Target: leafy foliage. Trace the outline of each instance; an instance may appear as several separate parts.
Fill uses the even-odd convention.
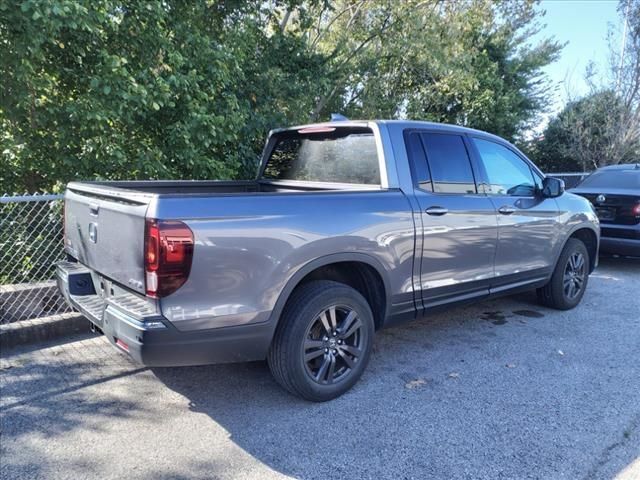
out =
[[[538,11],[534,0],[496,3],[491,0],[438,1],[351,0],[193,1],[168,0],[144,2],[108,0],[76,1],[0,0],[0,75],[3,81],[0,102],[0,191],[37,191],[74,179],[232,178],[253,176],[267,130],[279,126],[326,118],[334,110],[355,117],[417,118],[456,123],[488,130],[512,139],[518,136],[544,105],[545,89],[539,69],[554,59],[560,47],[550,40],[531,47],[528,39],[537,26]]]
[[[620,141],[622,119],[629,114],[628,109],[617,94],[610,90],[602,90],[594,93],[579,100],[569,103],[557,117],[551,120],[545,131],[544,137],[537,147],[536,157],[541,168],[551,172],[568,171],[588,171],[606,165],[636,161],[640,145],[638,142],[622,145]]]
[[[401,2],[389,1],[368,2],[369,9],[362,8],[363,2],[338,2],[331,20],[327,21],[329,31],[319,42],[334,63],[331,93],[336,100],[332,106],[356,117],[374,117],[423,119],[463,125],[490,131],[513,140],[525,129],[543,107],[547,90],[545,81],[540,77],[540,68],[555,60],[560,47],[556,42],[546,41],[534,47],[528,46],[528,40],[537,30],[535,2],[484,2],[460,0],[455,2],[430,2],[409,0]]]
[[[600,84],[593,82],[595,72],[588,70],[587,79],[591,84],[591,92],[582,98],[570,101],[558,115],[550,121],[541,140],[532,143],[533,155],[543,167],[550,171],[589,171],[602,166],[621,163],[640,162],[640,3],[620,0],[618,10],[625,15],[628,21],[627,34],[624,51],[619,54],[617,40],[611,46],[611,56],[610,75]]]

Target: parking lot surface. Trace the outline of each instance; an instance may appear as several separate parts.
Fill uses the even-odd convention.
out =
[[[604,259],[592,277],[582,304],[573,311],[559,312],[539,307],[533,294],[519,295],[458,308],[397,328],[379,332],[370,365],[357,386],[340,399],[315,405],[290,396],[273,382],[265,362],[185,368],[148,369],[135,364],[111,347],[103,337],[82,335],[51,345],[3,351],[0,360],[0,479],[139,478],[143,479],[240,478],[368,478],[463,479],[536,478],[563,479],[640,478],[640,260]]]

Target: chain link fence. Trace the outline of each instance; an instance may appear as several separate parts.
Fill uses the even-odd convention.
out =
[[[46,317],[67,316],[73,311],[58,294],[55,282],[55,263],[64,258],[63,245],[63,195],[36,194],[38,195],[4,196],[0,197],[0,323],[10,323],[23,320],[31,320]]]
[[[572,172],[568,173],[550,173],[546,175],[557,178],[563,180],[567,189],[574,188],[586,178],[592,172],[575,173]]]

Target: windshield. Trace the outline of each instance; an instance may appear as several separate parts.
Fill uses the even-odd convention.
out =
[[[293,180],[319,182],[380,185],[380,174],[375,139],[371,129],[359,127],[311,127],[293,131],[288,131],[276,134],[276,142],[269,156],[262,178],[276,180]]]
[[[598,170],[589,176],[579,185],[580,187],[599,188],[635,189],[640,189],[640,170]]]

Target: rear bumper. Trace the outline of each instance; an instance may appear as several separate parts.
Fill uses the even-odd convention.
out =
[[[616,238],[614,237],[601,237],[600,242],[600,252],[612,253],[621,255],[636,256],[640,256],[640,240]]]
[[[607,224],[602,223],[601,226],[601,251],[609,253],[613,253],[623,255],[636,256],[640,256],[640,225],[628,226],[629,225]]]
[[[73,293],[78,293],[77,282],[85,283],[90,271],[78,263],[60,262],[57,266],[57,286],[67,302],[103,331],[108,340],[116,347],[143,365],[155,367],[196,365],[261,360],[265,358],[273,335],[273,326],[269,323],[229,327],[193,332],[183,332],[176,329],[167,319],[156,313],[141,315],[139,311],[129,311],[120,304],[127,302],[110,301],[96,294],[92,287],[89,291],[80,289],[81,295]]]

